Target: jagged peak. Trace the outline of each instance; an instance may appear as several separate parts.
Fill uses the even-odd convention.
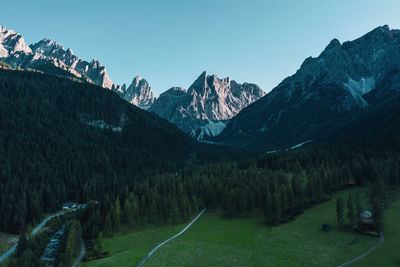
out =
[[[206,83],[207,75],[206,71],[203,71],[200,75],[195,81],[193,84],[204,84]]]
[[[0,26],[0,33],[17,34],[16,33],[13,29],[7,29],[6,26]]]
[[[59,43],[53,40],[48,38],[45,38],[41,40],[32,46],[38,46],[43,44],[47,46],[54,46],[58,48],[62,48],[63,50],[63,46]]]
[[[136,75],[132,81],[131,85],[128,87],[133,87],[131,86],[137,87],[141,84],[148,86],[149,84],[146,79],[142,78],[140,75]]]
[[[74,55],[74,53],[71,48],[68,48],[66,52],[71,55]]]
[[[102,67],[102,65],[100,61],[96,58],[94,58],[90,63],[90,65],[95,66],[93,67],[98,68]]]
[[[335,38],[332,40],[331,41],[325,49],[325,51],[334,49],[339,48],[341,48],[341,44],[339,40]]]
[[[379,30],[383,32],[385,32],[390,31],[390,27],[389,26],[385,24],[386,25],[380,26],[373,30]]]
[[[386,34],[390,32],[391,31],[388,25],[382,25],[384,26],[380,26],[374,29],[363,36],[360,38],[363,38],[373,36],[381,36],[382,34]]]

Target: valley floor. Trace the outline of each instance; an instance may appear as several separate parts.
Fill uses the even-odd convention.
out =
[[[349,189],[335,194],[332,199],[307,210],[294,221],[275,227],[267,227],[263,222],[263,215],[254,213],[250,214],[243,218],[229,219],[222,219],[220,212],[206,212],[186,233],[162,247],[150,257],[144,266],[335,266],[348,261],[362,254],[380,240],[376,237],[339,231],[336,226],[336,198],[340,195],[346,198],[363,189]],[[80,266],[135,266],[154,246],[180,231],[185,225],[161,227],[129,234],[118,235],[104,240],[106,250],[110,251],[110,257],[87,263]],[[383,266],[379,263],[385,262],[384,266],[392,266],[396,264],[397,250],[400,243],[399,224],[400,203],[398,200],[391,208],[387,215],[386,224],[385,242],[372,253],[355,265],[360,266]],[[332,224],[332,231],[328,232],[321,231],[321,226],[324,222]],[[362,193],[363,206],[367,207],[365,197]]]

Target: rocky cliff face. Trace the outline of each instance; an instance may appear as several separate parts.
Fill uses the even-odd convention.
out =
[[[223,130],[226,125],[227,121],[237,114],[240,110],[262,97],[264,93],[257,85],[247,83],[239,84],[229,78],[220,79],[215,75],[208,75],[204,71],[187,91],[179,87],[174,87],[163,93],[154,103],[149,110],[168,120],[187,133],[200,140],[204,140],[211,136],[215,136]]]
[[[133,80],[130,86],[128,87],[124,84],[119,91],[122,98],[134,105],[146,110],[154,103],[155,97],[148,82],[144,79],[137,75]]]
[[[278,147],[287,147],[311,139],[315,139],[330,131],[356,111],[372,107],[375,103],[379,102],[387,96],[399,91],[399,84],[393,81],[398,79],[400,67],[400,30],[390,30],[388,26],[377,28],[358,39],[341,44],[337,39],[332,40],[323,52],[316,58],[307,58],[295,74],[287,78],[262,99],[242,111],[234,118],[217,138],[219,142],[244,146],[259,147],[273,147],[273,143]]]
[[[0,27],[0,60],[7,63],[15,68],[19,67],[26,68],[33,68],[40,65],[50,64],[67,71],[79,78],[82,78],[91,81],[95,84],[108,89],[117,90],[118,86],[112,82],[107,73],[106,69],[99,61],[95,59],[90,62],[85,61],[74,55],[71,49],[65,50],[62,45],[52,40],[47,38],[29,46],[25,42],[22,36],[12,30],[8,30],[4,27]]]

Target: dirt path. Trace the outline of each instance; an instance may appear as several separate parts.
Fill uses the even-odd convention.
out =
[[[141,267],[147,260],[150,256],[162,246],[172,240],[181,235],[203,214],[206,210],[207,209],[203,209],[186,227],[177,234],[168,239],[163,242],[159,244],[149,252],[147,256],[137,265],[137,267]]]
[[[86,252],[85,244],[82,238],[81,241],[81,252],[78,258],[72,266],[73,267],[77,267],[79,263],[80,263],[84,256]]]
[[[379,242],[377,243],[367,251],[361,255],[354,259],[348,262],[342,264],[337,267],[341,267],[349,265],[363,258],[369,254],[374,250],[382,243],[384,242],[384,235],[385,234],[381,233],[381,238]]]

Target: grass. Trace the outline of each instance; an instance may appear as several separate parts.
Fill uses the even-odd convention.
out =
[[[136,266],[138,262],[146,256],[151,249],[161,242],[172,236],[181,230],[186,225],[171,225],[167,226],[163,226],[149,229],[147,229],[132,233],[120,233],[115,235],[111,238],[104,238],[104,250],[111,252],[109,257],[89,262],[83,262],[78,266]]]
[[[361,191],[360,187],[336,193],[332,199],[307,210],[294,221],[275,227],[267,227],[263,222],[263,215],[252,213],[243,218],[229,219],[222,219],[220,212],[207,212],[186,232],[181,236],[165,245],[152,255],[144,266],[335,266],[353,259],[367,250],[377,242],[378,238],[369,236],[339,231],[336,226],[336,199],[339,195],[347,199],[348,195]],[[185,225],[166,226],[134,233],[118,235],[104,240],[106,249],[110,251],[110,257],[82,264],[85,266],[134,266],[156,245],[181,230]],[[324,232],[320,230],[323,223],[331,223],[333,227],[332,232]],[[366,202],[365,194],[361,194],[362,201]]]
[[[339,231],[336,226],[336,197],[340,195],[346,198],[349,194],[353,194],[361,189],[350,189],[338,193],[329,201],[316,206],[306,211],[294,221],[277,227],[266,227],[263,223],[263,217],[255,214],[251,215],[247,218],[235,219],[222,219],[219,213],[206,213],[193,226],[190,230],[155,253],[144,266],[336,266],[353,258],[362,253],[378,241],[378,238]],[[326,222],[332,224],[333,228],[331,232],[321,232],[321,225]]]

